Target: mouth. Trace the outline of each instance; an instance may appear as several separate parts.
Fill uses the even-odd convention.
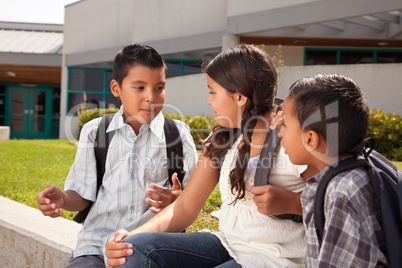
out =
[[[153,110],[149,109],[142,109],[142,111],[146,114],[151,115],[153,112]]]

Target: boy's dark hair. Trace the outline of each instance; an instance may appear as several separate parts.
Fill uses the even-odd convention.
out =
[[[130,69],[135,66],[140,65],[153,69],[164,68],[166,73],[167,68],[165,63],[163,59],[157,51],[151,47],[146,45],[136,44],[131,44],[124,47],[116,56],[114,60],[113,77],[118,83],[121,86],[123,80],[127,75]]]
[[[365,136],[369,123],[369,109],[368,104],[362,92],[352,79],[343,76],[339,74],[320,74],[316,76],[303,78],[297,81],[290,87],[290,92],[288,98],[294,100],[294,113],[297,117],[303,130],[312,130],[323,136],[327,144],[327,149],[330,156],[340,156],[347,153],[353,147],[362,142]]]

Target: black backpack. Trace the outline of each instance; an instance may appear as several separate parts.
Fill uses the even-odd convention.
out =
[[[320,247],[325,223],[324,204],[324,199],[327,186],[331,179],[339,173],[359,167],[365,167],[367,171],[381,210],[381,223],[386,246],[386,254],[390,267],[398,268],[402,267],[402,172],[391,162],[379,153],[373,150],[375,143],[374,138],[368,138],[350,151],[354,155],[345,159],[341,159],[336,166],[331,166],[321,177],[314,200],[314,220]]]
[[[179,131],[173,119],[169,117],[164,117],[164,129],[166,144],[168,167],[168,180],[171,186],[172,184],[171,176],[176,172],[181,184],[185,175],[183,161],[183,148],[180,136]],[[114,135],[114,131],[109,132],[107,133],[106,131],[114,115],[115,114],[105,114],[102,118],[97,131],[94,146],[97,170],[97,189],[96,194],[99,191],[105,171],[106,158],[110,142]],[[83,224],[94,202],[91,202],[84,210],[79,212],[74,218],[74,221]]]

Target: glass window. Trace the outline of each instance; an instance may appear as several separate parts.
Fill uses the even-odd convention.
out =
[[[166,62],[167,69],[167,73],[166,77],[168,78],[178,76],[180,76],[180,69],[181,67],[179,62]]]
[[[54,89],[53,87],[53,96],[60,96],[61,90],[59,87],[55,87]]]
[[[70,69],[69,84],[69,91],[93,91],[104,92],[104,71],[95,69],[78,69],[72,68],[74,69]]]
[[[117,98],[111,94],[107,94],[106,97],[106,106],[104,107],[109,108],[120,108],[121,104],[120,98]]]
[[[402,63],[402,52],[378,52],[377,55],[377,63]]]
[[[5,96],[0,96],[0,115],[4,115],[5,113]]]
[[[69,93],[69,100],[68,111],[74,111],[74,114],[76,114],[76,111],[85,107],[88,108],[99,108],[99,103],[104,101],[103,100],[103,94],[89,94],[85,92],[81,93]]]
[[[202,72],[201,67],[201,63],[195,62],[184,62],[183,65],[183,75],[187,75],[200,73]]]
[[[0,94],[5,94],[5,86],[4,85],[0,85]]]
[[[373,63],[373,52],[369,51],[341,51],[341,55],[340,64],[362,64]]]
[[[0,118],[0,126],[4,126],[5,122],[5,119],[1,117]]]
[[[314,50],[313,50],[307,50],[306,53],[306,65],[327,65],[336,64],[337,62],[337,52],[335,51]]]
[[[53,98],[53,104],[52,113],[52,117],[60,117],[60,98]]]
[[[52,121],[51,138],[54,139],[58,139],[59,137],[59,119],[53,119]]]
[[[113,72],[111,71],[107,71],[106,75],[107,81],[106,80],[105,90],[106,92],[110,92],[110,84],[113,79]]]

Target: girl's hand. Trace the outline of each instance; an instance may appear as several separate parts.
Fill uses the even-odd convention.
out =
[[[173,184],[171,189],[166,188],[152,183],[149,187],[156,191],[146,189],[146,194],[151,198],[146,198],[145,201],[152,206],[149,210],[157,215],[160,211],[164,208],[174,202],[181,193],[182,192],[181,187],[181,183],[180,183],[176,173],[172,174],[172,180]]]
[[[106,250],[105,254],[107,258],[108,258],[107,263],[109,266],[113,267],[124,264],[126,261],[125,257],[133,254],[133,248],[132,244],[128,243],[121,243],[122,240],[129,235],[128,231],[121,229],[116,232],[112,238],[110,238],[106,244]]]
[[[273,130],[282,125],[283,123],[282,115],[282,111],[278,111],[274,117],[272,119],[270,123],[270,129]]]

